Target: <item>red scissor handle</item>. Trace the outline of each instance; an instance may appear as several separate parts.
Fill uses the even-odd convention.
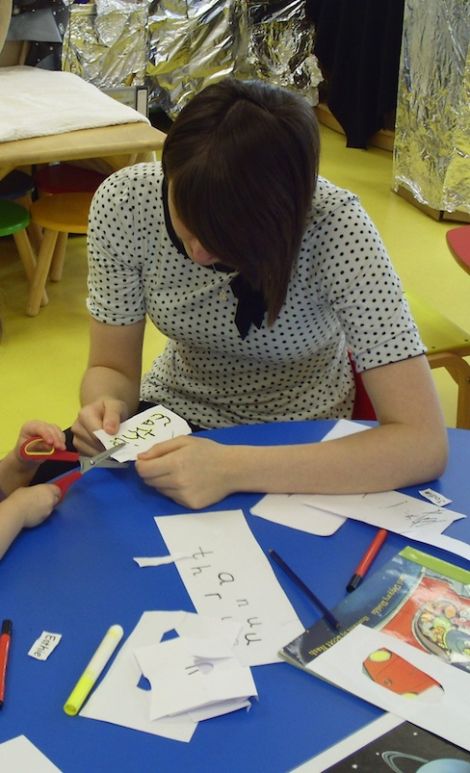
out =
[[[49,482],[56,486],[60,489],[61,493],[61,500],[62,500],[70,487],[75,481],[82,477],[82,473],[78,468],[58,478]]]
[[[22,458],[28,461],[37,460],[49,460],[53,459],[57,461],[79,461],[79,456],[78,452],[56,449],[52,446],[44,448],[39,446],[44,446],[44,440],[39,435],[24,442],[20,448],[20,454]]]

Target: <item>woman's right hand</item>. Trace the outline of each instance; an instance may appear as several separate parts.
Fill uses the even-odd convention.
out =
[[[74,446],[80,454],[91,456],[103,448],[102,444],[94,434],[96,430],[103,430],[112,436],[118,432],[121,422],[128,418],[128,409],[124,401],[113,398],[101,398],[82,407],[71,429],[74,437]]]

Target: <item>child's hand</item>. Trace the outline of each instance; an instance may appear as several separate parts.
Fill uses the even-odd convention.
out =
[[[26,463],[20,455],[20,448],[24,443],[34,437],[40,436],[44,441],[44,448],[51,447],[62,450],[65,449],[65,435],[57,425],[37,420],[33,420],[24,424],[20,431],[19,437],[15,449],[15,455],[18,461],[23,465],[29,465],[31,464],[38,465],[44,460],[36,460],[34,456]]]
[[[48,483],[46,484],[40,484],[27,488],[19,488],[10,495],[10,498],[18,509],[22,520],[22,524],[23,528],[28,528],[36,526],[43,522],[50,514],[61,498],[61,491],[57,486]]]

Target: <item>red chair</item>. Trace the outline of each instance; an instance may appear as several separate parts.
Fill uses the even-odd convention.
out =
[[[468,273],[470,273],[470,224],[458,227],[448,230],[446,236],[447,243],[451,253],[461,267]]]
[[[361,375],[356,370],[353,357],[349,353],[349,357],[353,373],[355,386],[355,397],[352,415],[352,419],[368,421],[376,420],[375,412],[370,399],[364,386]]]
[[[34,181],[40,194],[83,193],[94,193],[101,183],[106,177],[106,175],[93,170],[65,163],[59,163],[57,164],[50,164],[37,169],[34,173]]]

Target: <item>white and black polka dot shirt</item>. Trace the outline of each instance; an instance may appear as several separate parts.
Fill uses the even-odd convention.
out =
[[[353,380],[347,350],[352,352],[358,372],[421,354],[425,350],[404,299],[400,285],[378,233],[355,196],[320,178],[286,301],[275,324],[268,329],[265,318],[259,329],[253,324],[244,339],[234,323],[238,303],[229,285],[236,273],[223,273],[196,264],[178,250],[166,229],[162,193],[162,174],[160,164],[139,164],[121,170],[107,178],[94,196],[89,227],[89,286],[88,309],[96,320],[112,325],[129,325],[148,317],[170,340],[141,383],[141,400],[162,403],[196,425],[209,428],[248,423],[351,416],[354,396]]]

